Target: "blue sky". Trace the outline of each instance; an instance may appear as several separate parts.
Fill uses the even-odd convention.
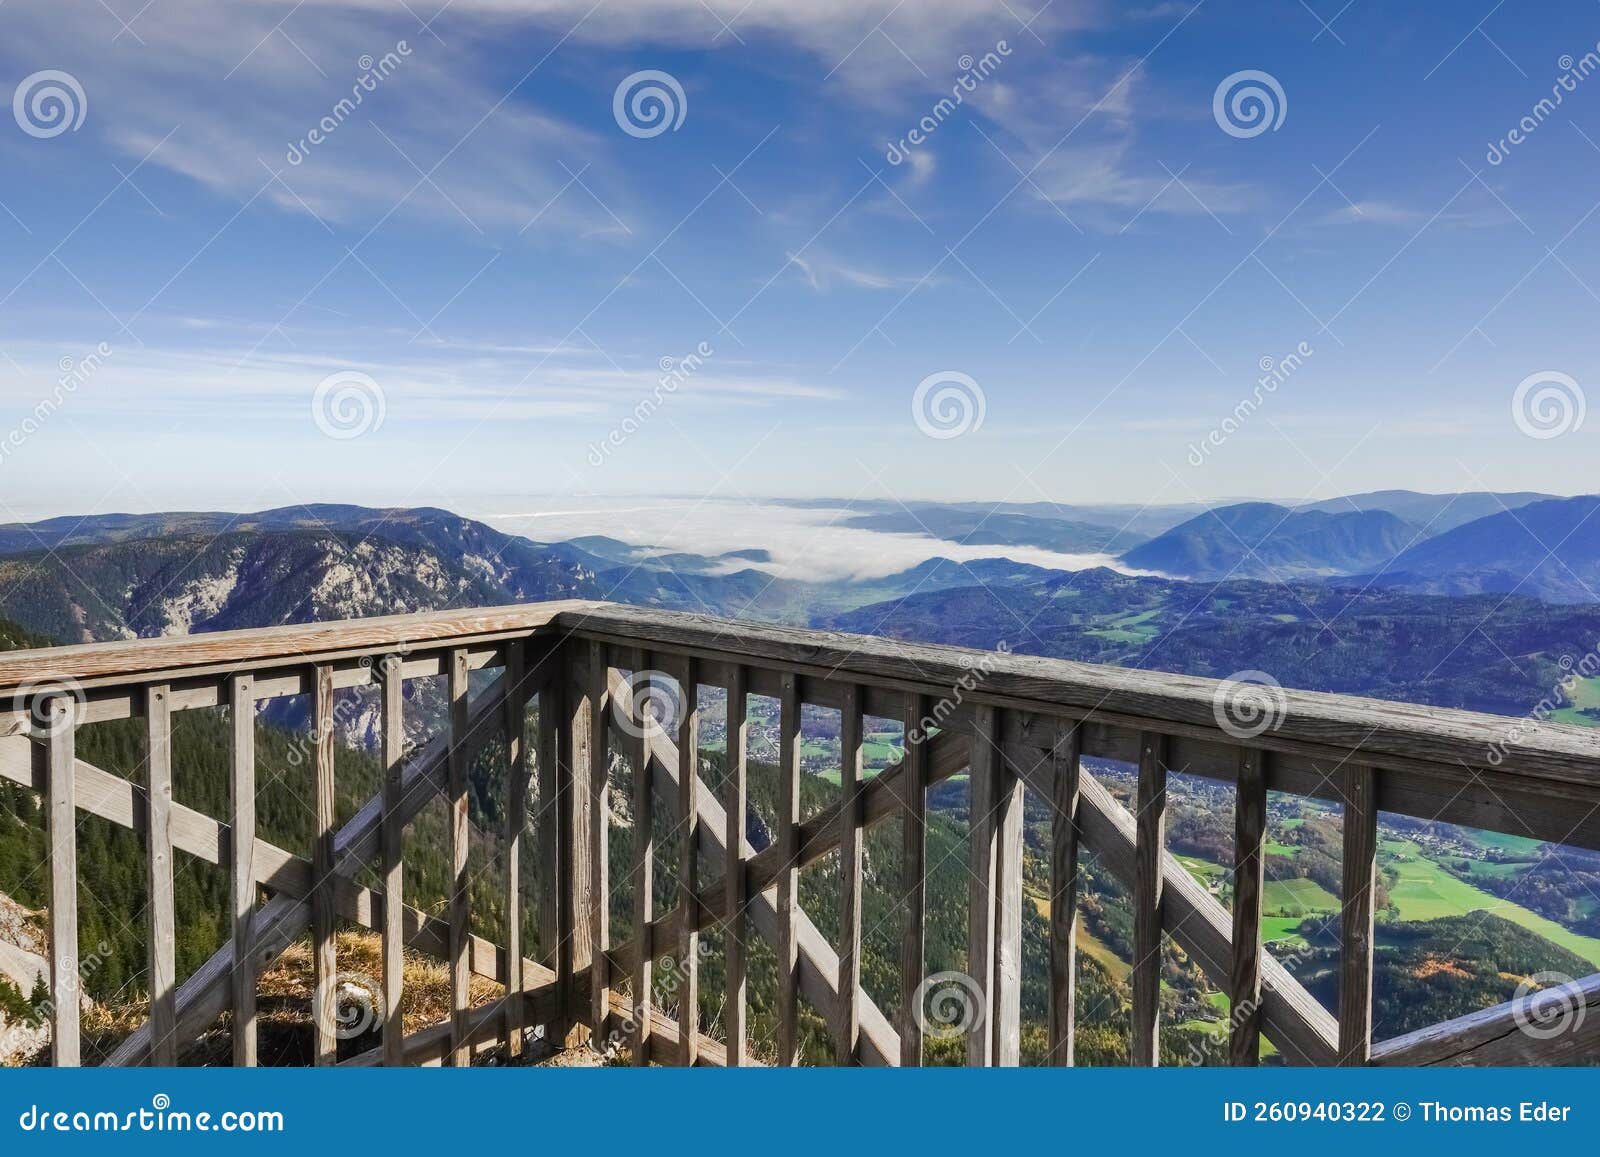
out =
[[[298,501],[443,502],[467,509],[484,494],[816,495],[1178,502],[1238,494],[1293,499],[1385,487],[1591,491],[1594,431],[1557,412],[1558,437],[1530,437],[1512,405],[1522,381],[1575,405],[1594,383],[1600,311],[1600,75],[1578,77],[1600,37],[1597,5],[1375,4],[1368,0],[1107,4],[1060,0],[789,0],[467,0],[202,3],[198,0],[12,0],[0,8],[0,95],[23,90],[0,132],[0,497],[12,513],[278,505]],[[1245,69],[1268,74],[1282,94],[1275,128],[1226,130],[1213,111],[1219,84]],[[613,101],[625,79],[646,69],[672,78],[675,129],[618,122]],[[934,375],[983,412],[955,437],[929,437],[913,408],[919,384]],[[26,98],[54,84],[73,106],[68,130]],[[1299,365],[1263,394],[1260,366],[1300,350]],[[894,163],[888,152],[926,117],[935,127]],[[1527,116],[1535,126],[1491,164],[1486,154]],[[89,366],[64,394],[61,366]],[[662,370],[696,354],[669,389]],[[960,107],[937,109],[967,75]],[[1535,111],[1565,77],[1560,105]],[[367,76],[359,107],[338,108]]]

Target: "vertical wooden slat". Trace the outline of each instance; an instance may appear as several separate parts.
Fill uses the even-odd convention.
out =
[[[314,1061],[319,1067],[337,1064],[336,979],[337,975],[334,846],[336,827],[336,805],[334,755],[334,695],[332,667],[320,665],[315,668],[313,734],[315,745],[315,830],[313,860],[312,924],[314,981]]]
[[[923,1063],[923,1045],[921,995],[925,957],[927,736],[921,727],[928,710],[926,696],[907,694],[904,723],[902,769],[902,868],[901,891],[905,893],[905,908],[901,942],[900,1062],[903,1067],[917,1067]]]
[[[1350,1066],[1369,1064],[1371,1048],[1374,911],[1377,835],[1376,773],[1370,766],[1347,764],[1344,770],[1343,869],[1342,873],[1339,1008],[1339,1064]]]
[[[1154,1067],[1158,1062],[1158,1051],[1163,887],[1162,856],[1165,840],[1165,816],[1167,777],[1167,739],[1161,735],[1146,732],[1141,736],[1137,799],[1134,907],[1134,947],[1130,1060],[1132,1065]]]
[[[864,799],[862,793],[862,750],[864,723],[860,689],[855,683],[841,686],[840,766],[841,770],[841,830],[840,849],[841,915],[839,947],[838,1022],[834,1029],[837,1065],[856,1065],[860,1026],[861,909],[862,905],[862,828],[864,821]]]
[[[609,668],[603,643],[590,642],[588,660],[589,692],[588,847],[582,850],[588,861],[589,886],[587,899],[589,922],[588,952],[591,983],[591,1030],[597,1039],[603,1038],[610,1005],[608,946],[609,936],[609,732],[606,716],[610,706]]]
[[[992,734],[979,733],[978,743],[988,737],[997,750],[993,793],[995,846],[995,944],[992,957],[992,1064],[1011,1068],[1020,1065],[1022,963],[1022,882],[1024,819],[1024,788],[1011,763],[998,754],[1004,728],[999,711],[995,713]]]
[[[556,694],[550,705],[551,720],[542,726],[546,745],[555,744],[560,755],[555,767],[557,820],[556,877],[559,883],[555,952],[558,1012],[551,1043],[578,1048],[592,1039],[576,998],[577,976],[593,972],[593,881],[591,768],[593,764],[595,680],[590,671],[590,647],[572,639],[560,647]],[[551,728],[559,728],[562,734],[550,736]]]
[[[1076,724],[1060,719],[1051,758],[1052,814],[1051,839],[1051,901],[1049,929],[1051,983],[1049,1017],[1049,1060],[1052,1065],[1070,1066],[1074,1063],[1076,1004],[1077,869],[1081,833],[1079,822],[1081,732]]]
[[[798,901],[798,829],[800,810],[799,774],[800,768],[801,708],[797,677],[791,672],[784,672],[780,684],[780,724],[778,838],[781,851],[781,868],[777,880],[778,1066],[792,1066],[798,1063],[798,953],[796,931],[796,908]]]
[[[569,884],[562,868],[562,796],[559,768],[562,758],[564,695],[565,679],[559,655],[544,658],[536,675],[530,671],[526,646],[520,661],[532,695],[537,693],[537,730],[531,753],[534,765],[532,775],[537,785],[538,809],[534,820],[538,915],[537,959],[559,975],[558,957],[561,940],[561,898]]]
[[[255,702],[252,676],[238,673],[230,679],[230,714],[232,731],[230,797],[231,882],[234,961],[232,981],[234,1016],[233,1064],[237,1067],[251,1067],[257,1063],[256,967],[254,930],[257,888],[254,872],[256,830]]]
[[[996,709],[981,704],[975,710],[974,733],[969,770],[969,906],[968,971],[974,983],[973,995],[978,1004],[969,1019],[972,1026],[966,1037],[968,1066],[985,1068],[993,1064],[994,961],[997,830],[994,822],[995,784],[998,768],[998,753],[993,740],[996,729]]]
[[[1264,846],[1267,810],[1266,767],[1267,753],[1258,750],[1240,749],[1236,784],[1232,943],[1233,953],[1230,975],[1230,1022],[1229,1063],[1235,1066],[1257,1066],[1259,1059],[1259,1037],[1262,1015],[1261,1005],[1262,907],[1264,888]]]
[[[381,664],[381,720],[384,775],[380,819],[381,862],[384,891],[382,939],[384,1004],[382,1038],[382,1058],[384,1065],[398,1067],[404,1064],[403,1022],[404,970],[403,825],[401,816],[403,777],[403,683],[402,662],[398,654],[386,657]]]
[[[77,1067],[80,1062],[80,988],[78,968],[78,913],[75,802],[75,746],[76,706],[70,697],[62,695],[45,704],[47,761],[46,802],[51,892],[50,910],[52,1037],[52,1061],[58,1067]]]
[[[453,648],[449,654],[447,695],[450,739],[448,754],[447,792],[450,820],[451,887],[448,899],[448,946],[451,1000],[449,1063],[460,1068],[470,1065],[470,1049],[467,1044],[467,1017],[470,1007],[470,964],[468,955],[470,928],[468,863],[470,835],[467,787],[468,771],[465,747],[469,722],[468,699],[469,666],[466,648]]]
[[[738,1067],[747,1063],[747,955],[745,950],[746,922],[746,877],[743,850],[746,836],[747,798],[747,672],[744,666],[736,663],[730,668],[728,682],[724,803],[726,817],[725,850],[726,945],[725,1022],[728,1067]]]
[[[503,877],[504,881],[506,944],[505,1046],[508,1058],[521,1056],[523,1017],[523,966],[524,950],[522,939],[524,908],[522,897],[521,860],[527,817],[527,806],[531,775],[526,742],[526,714],[529,694],[523,642],[515,640],[505,644],[506,661],[503,676],[508,681],[503,723],[507,762],[507,799],[505,819]]]
[[[698,665],[693,657],[683,660],[682,698],[677,739],[679,754],[679,815],[682,825],[682,867],[680,881],[680,907],[683,915],[679,947],[680,968],[679,1005],[679,1059],[684,1066],[693,1067],[698,1059],[699,1018],[699,929],[701,922],[699,867],[699,797]]]
[[[150,1064],[169,1067],[177,1063],[176,1015],[175,914],[172,835],[171,689],[162,683],[146,688],[147,819],[148,919],[151,1041]],[[254,996],[251,956],[242,955],[238,923],[238,898],[235,894],[234,965],[232,977],[235,1007],[234,1064],[239,1065],[253,1063],[253,1048],[246,1052],[240,1045],[253,1045],[254,1027],[253,999],[241,1007],[239,1000],[246,976],[252,981],[250,996]],[[235,882],[240,873],[232,871]]]
[[[633,774],[633,811],[634,943],[638,946],[632,979],[633,995],[633,1065],[648,1066],[651,1058],[651,1020],[654,943],[652,923],[654,919],[654,797],[649,738],[661,725],[640,700],[649,698],[650,688],[637,675],[649,669],[653,660],[649,652],[636,652],[632,662],[634,676],[633,727],[629,753]]]

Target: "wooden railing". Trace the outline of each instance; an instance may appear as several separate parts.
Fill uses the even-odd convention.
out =
[[[1049,1062],[1073,1063],[1078,858],[1087,851],[1129,888],[1133,905],[1131,1061],[1150,1066],[1159,1059],[1162,935],[1169,936],[1230,999],[1228,1059],[1254,1065],[1263,1034],[1290,1064],[1570,1063],[1600,1050],[1600,975],[1567,985],[1559,997],[1595,1013],[1560,1035],[1521,1032],[1529,1001],[1510,1002],[1394,1039],[1372,1040],[1372,986],[1377,825],[1380,810],[1600,850],[1600,737],[1576,728],[1323,694],[1273,691],[1241,726],[1229,719],[1231,687],[1211,680],[731,621],[605,604],[564,602],[0,654],[0,775],[39,792],[49,832],[52,1059],[63,1066],[80,1062],[76,826],[82,813],[143,833],[149,862],[149,1020],[111,1053],[110,1064],[170,1064],[223,1014],[231,1014],[234,1064],[256,1063],[257,976],[310,930],[316,1064],[336,1063],[334,931],[340,918],[382,934],[382,1045],[343,1064],[467,1063],[482,1048],[517,1054],[535,1025],[553,1042],[622,1040],[638,1064],[754,1064],[747,1026],[747,945],[758,935],[777,950],[776,1064],[799,1062],[801,997],[827,1021],[839,1064],[921,1064],[928,789],[965,771],[970,785],[968,976],[977,1003],[965,1044],[970,1065],[1020,1063],[1024,798],[1030,792],[1049,805]],[[1261,926],[1267,791],[1295,793],[1341,806],[1344,844],[1337,1017],[1262,947]],[[309,860],[272,845],[255,830],[255,710],[265,701],[300,694],[313,703],[316,835]],[[1176,771],[1234,786],[1236,842],[1231,913],[1164,848],[1167,776]],[[901,816],[904,908],[898,1007],[887,1015],[861,987],[864,832]],[[468,768],[498,737],[506,763],[503,945],[472,935],[468,880]],[[232,739],[229,815],[214,818],[172,800],[171,729],[174,712],[228,706]],[[180,985],[174,974],[173,851],[228,868],[232,938]],[[382,788],[341,827],[334,826],[334,692],[374,684],[380,689]],[[443,919],[405,904],[402,835],[424,806],[447,800],[452,888]],[[746,840],[748,695],[778,701],[779,797],[774,841],[759,852]],[[800,812],[802,706],[840,712],[840,796],[809,819]],[[78,727],[132,716],[146,720],[148,781],[139,785],[77,758]],[[406,948],[447,962],[453,1012],[445,1022],[407,1034],[402,1027]],[[627,765],[632,799],[631,928],[612,929],[611,838],[615,768]],[[837,949],[800,906],[800,870],[836,852],[840,863]],[[406,681],[443,677],[449,718],[442,734],[414,751],[405,744]],[[698,771],[701,687],[726,691],[726,774],[714,793]],[[659,800],[682,833],[678,904],[656,913],[651,881]],[[726,994],[720,1026],[699,1023],[700,932],[722,932]],[[866,717],[904,721],[903,758],[870,779],[861,774]],[[535,958],[521,944],[524,845],[539,865],[539,928],[554,930]],[[1089,772],[1086,757],[1138,766],[1133,813]],[[652,1004],[654,966],[675,960],[676,1018]],[[669,733],[647,706],[671,677],[677,717]],[[474,975],[502,986],[491,1005],[470,1003]],[[487,689],[468,694],[472,671],[499,671]],[[528,706],[537,705],[536,741],[524,738]],[[701,863],[723,865],[716,882],[701,881]]]

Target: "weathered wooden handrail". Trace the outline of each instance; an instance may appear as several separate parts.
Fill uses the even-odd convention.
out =
[[[1382,810],[1600,849],[1600,735],[1577,728],[1311,692],[1273,691],[1268,726],[1240,734],[1218,710],[1225,683],[1202,679],[574,601],[0,654],[0,775],[38,791],[46,802],[51,849],[55,1061],[77,1063],[74,815],[80,810],[143,833],[150,859],[151,1021],[118,1046],[111,1063],[170,1062],[221,1013],[232,1012],[235,1064],[255,1063],[255,976],[311,927],[318,1064],[338,1059],[329,1006],[335,915],[383,933],[387,1017],[380,1047],[345,1063],[468,1063],[486,1047],[514,1056],[531,1025],[556,1038],[628,1043],[638,1063],[747,1064],[744,937],[754,931],[778,948],[777,1063],[796,1062],[801,995],[824,1017],[840,1063],[920,1064],[923,1044],[914,1002],[923,976],[923,828],[928,789],[965,770],[972,784],[968,970],[980,1009],[966,1049],[971,1064],[1019,1063],[1022,797],[1031,793],[1050,805],[1050,1063],[1072,1063],[1077,859],[1086,849],[1128,887],[1134,906],[1132,1060],[1151,1065],[1159,1058],[1159,950],[1167,935],[1231,996],[1229,1059],[1253,1064],[1262,1033],[1294,1064],[1568,1062],[1600,1048],[1593,1030],[1547,1042],[1517,1031],[1524,1009],[1510,1003],[1385,1042],[1372,1040],[1371,991],[1377,814]],[[1335,802],[1345,810],[1340,1008],[1332,1015],[1260,944],[1260,892],[1268,789]],[[292,694],[315,700],[316,852],[308,862],[255,833],[253,708]],[[860,988],[863,835],[870,826],[901,816],[909,905],[902,936],[902,1007],[893,1021]],[[1164,847],[1163,805],[1168,771],[1201,775],[1237,787],[1235,911],[1228,912]],[[467,769],[500,736],[507,765],[505,947],[470,934]],[[182,985],[172,983],[171,854],[177,849],[228,868],[234,919],[229,943]],[[170,727],[174,712],[222,705],[232,709],[231,814],[214,819],[170,800]],[[377,684],[386,782],[340,831],[333,830],[333,692]],[[778,700],[780,803],[774,844],[758,852],[744,837],[747,695]],[[443,918],[418,912],[401,897],[402,833],[428,801],[447,800],[451,890]],[[840,712],[841,797],[808,820],[798,814],[801,706]],[[128,716],[145,718],[151,773],[147,789],[77,758],[76,727]],[[619,757],[627,763],[636,829],[631,932],[615,937],[610,926],[610,792]],[[406,1036],[400,1020],[404,947],[448,961],[452,1010],[446,1022]],[[696,758],[702,685],[728,693],[728,778],[721,798],[702,783]],[[401,685],[428,675],[447,680],[448,727],[419,752],[406,752]],[[798,871],[837,851],[841,864],[839,949],[826,941],[799,903]],[[664,806],[684,834],[679,903],[663,914],[652,910],[653,814]],[[726,932],[726,1016],[722,1027],[698,1023],[700,932]],[[520,849],[525,839],[542,864],[541,926],[555,934],[537,960],[522,951]],[[905,721],[904,760],[870,779],[859,772],[867,716]],[[682,714],[670,735],[643,713],[640,680],[675,680]],[[1115,801],[1084,760],[1138,765],[1135,813]],[[664,957],[677,961],[678,1011],[670,1017],[652,999]],[[472,1009],[469,976],[494,978],[511,995]],[[1584,1008],[1600,1003],[1600,977],[1573,988]],[[501,675],[469,699],[469,673],[489,667]],[[523,741],[525,710],[538,702],[539,738]],[[715,883],[699,880],[701,861],[725,866]],[[527,789],[537,781],[540,813],[527,816]],[[382,889],[356,882],[375,865]]]

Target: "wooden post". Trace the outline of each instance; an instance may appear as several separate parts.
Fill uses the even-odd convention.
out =
[[[53,697],[45,706],[47,726],[47,777],[45,803],[47,816],[51,893],[50,922],[51,953],[52,1059],[56,1067],[77,1067],[80,1062],[80,1007],[81,987],[78,968],[77,869],[75,802],[76,761],[75,754],[76,705],[69,695]]]
[[[634,693],[631,707],[632,731],[629,754],[633,773],[633,805],[634,943],[637,947],[633,976],[633,1065],[646,1066],[650,1063],[654,943],[652,923],[654,919],[654,797],[649,738],[661,724],[640,700],[649,701],[649,687],[638,677],[641,671],[648,671],[653,660],[649,652],[635,652],[632,660]]]
[[[994,969],[996,872],[997,860],[994,790],[999,756],[993,741],[996,710],[983,704],[975,709],[974,735],[969,768],[969,853],[970,857],[968,966],[978,1007],[973,1010],[966,1040],[968,1066],[985,1068],[993,1064]]]
[[[382,1034],[382,1056],[385,1066],[404,1065],[403,1017],[405,933],[403,887],[403,775],[404,753],[403,707],[403,668],[401,656],[389,655],[381,662],[383,791],[381,805],[381,859],[384,888],[382,941],[384,1010]]]
[[[313,853],[312,925],[314,980],[313,1014],[315,1039],[314,1056],[316,1066],[330,1066],[337,1063],[336,979],[337,975],[336,935],[337,927],[334,869],[334,846],[336,826],[334,687],[331,667],[319,664],[314,671],[313,737],[315,745],[315,799],[316,823]]]
[[[582,850],[588,860],[589,886],[587,901],[589,920],[588,954],[591,983],[591,1030],[595,1039],[604,1041],[610,1008],[609,963],[606,954],[609,938],[609,731],[606,715],[610,708],[609,669],[603,643],[590,642],[588,660],[589,752],[587,813],[589,821],[588,847]]]
[[[148,917],[151,1041],[150,1064],[171,1067],[177,1064],[179,1043],[176,1037],[175,895],[173,874],[171,729],[170,688],[164,683],[145,688],[146,725]],[[235,1007],[235,1064],[250,1064],[254,1053],[241,1053],[240,1033],[253,1037],[253,1007],[247,1004],[242,1010],[238,1004],[242,973],[250,975],[250,956],[240,957],[236,913],[233,978]]]
[[[1052,788],[1050,947],[1051,980],[1049,1018],[1049,1063],[1067,1067],[1074,1063],[1076,1003],[1077,868],[1081,834],[1079,820],[1081,732],[1077,724],[1058,719],[1055,744],[1051,756],[1050,780]]]
[[[594,977],[594,863],[598,854],[593,842],[595,830],[592,784],[595,743],[604,743],[603,735],[596,735],[594,697],[601,685],[592,671],[594,648],[573,640],[562,644],[558,679],[562,694],[550,705],[564,735],[556,737],[562,757],[556,768],[559,843],[557,847],[560,905],[558,913],[556,975],[559,1016],[553,1039],[568,1047],[579,1047],[594,1038],[581,1013],[576,997],[576,977],[587,972]]]
[[[1165,839],[1165,813],[1167,778],[1167,737],[1147,732],[1141,737],[1137,799],[1134,907],[1134,955],[1132,981],[1132,1037],[1130,1059],[1132,1065],[1152,1067],[1158,1064],[1159,1005],[1160,995],[1163,880],[1162,861]]]
[[[1232,940],[1233,955],[1230,976],[1230,1022],[1229,1063],[1235,1066],[1256,1066],[1259,1062],[1259,1036],[1262,1019],[1261,961],[1262,953],[1261,917],[1264,888],[1264,846],[1267,813],[1266,752],[1240,749],[1235,801],[1235,853]]]
[[[908,693],[905,706],[902,765],[902,870],[901,889],[906,895],[901,944],[900,1064],[904,1067],[919,1067],[923,1061],[923,1044],[921,999],[925,952],[927,736],[921,727],[928,710],[926,696]]]
[[[453,648],[449,654],[447,691],[450,737],[447,774],[450,827],[451,888],[448,899],[448,946],[451,1000],[449,1064],[458,1067],[470,1066],[470,1049],[467,1043],[471,975],[468,956],[470,932],[468,859],[470,842],[467,764],[465,746],[468,723],[468,657],[465,648]]]
[[[1024,788],[1012,765],[1001,755],[1000,746],[1004,730],[1001,713],[997,711],[992,716],[990,733],[980,729],[976,742],[991,742],[995,749],[992,823],[995,853],[994,918],[995,943],[991,960],[991,1057],[995,1066],[1014,1067],[1020,1065],[1020,1022],[1021,1018]]]
[[[1369,1063],[1371,1050],[1373,953],[1374,949],[1374,898],[1376,871],[1377,827],[1376,776],[1373,768],[1349,763],[1344,768],[1343,869],[1342,873],[1339,1008],[1339,1064],[1353,1067]]]
[[[799,1058],[798,1023],[798,952],[796,930],[796,909],[798,901],[798,826],[800,814],[800,770],[801,708],[797,677],[787,670],[781,675],[780,692],[779,812],[778,817],[781,866],[777,882],[778,1066],[795,1066]]]
[[[701,923],[699,869],[699,798],[698,665],[693,656],[683,659],[682,698],[677,738],[679,757],[679,791],[678,810],[682,825],[682,869],[680,881],[680,907],[682,918],[679,948],[680,966],[679,1013],[680,1060],[685,1067],[694,1067],[698,1058],[699,1019],[698,930]]]
[[[233,1050],[235,1067],[253,1067],[257,1062],[257,1046],[255,916],[257,889],[254,871],[256,835],[256,777],[254,681],[250,674],[236,674],[230,679],[231,755],[231,880],[234,952],[233,999],[235,1014]]]
[[[507,762],[507,795],[503,868],[505,907],[506,988],[504,1006],[505,1049],[509,1059],[521,1056],[524,1013],[523,945],[522,940],[523,908],[521,874],[521,857],[526,825],[530,772],[526,740],[526,713],[529,694],[523,641],[515,640],[506,643],[503,677],[507,687],[503,723]]]
[[[739,1067],[747,1062],[747,962],[744,939],[747,934],[744,846],[747,817],[747,670],[742,664],[735,664],[730,668],[727,695],[725,812],[726,816],[725,847],[725,944],[726,948],[725,1025],[728,1067]]]
[[[859,686],[849,682],[841,687],[840,765],[841,773],[841,831],[840,848],[841,908],[838,996],[839,1020],[835,1027],[836,1063],[842,1066],[856,1065],[860,1023],[859,995],[861,959],[862,859],[862,829],[865,815],[861,776],[864,721]]]

